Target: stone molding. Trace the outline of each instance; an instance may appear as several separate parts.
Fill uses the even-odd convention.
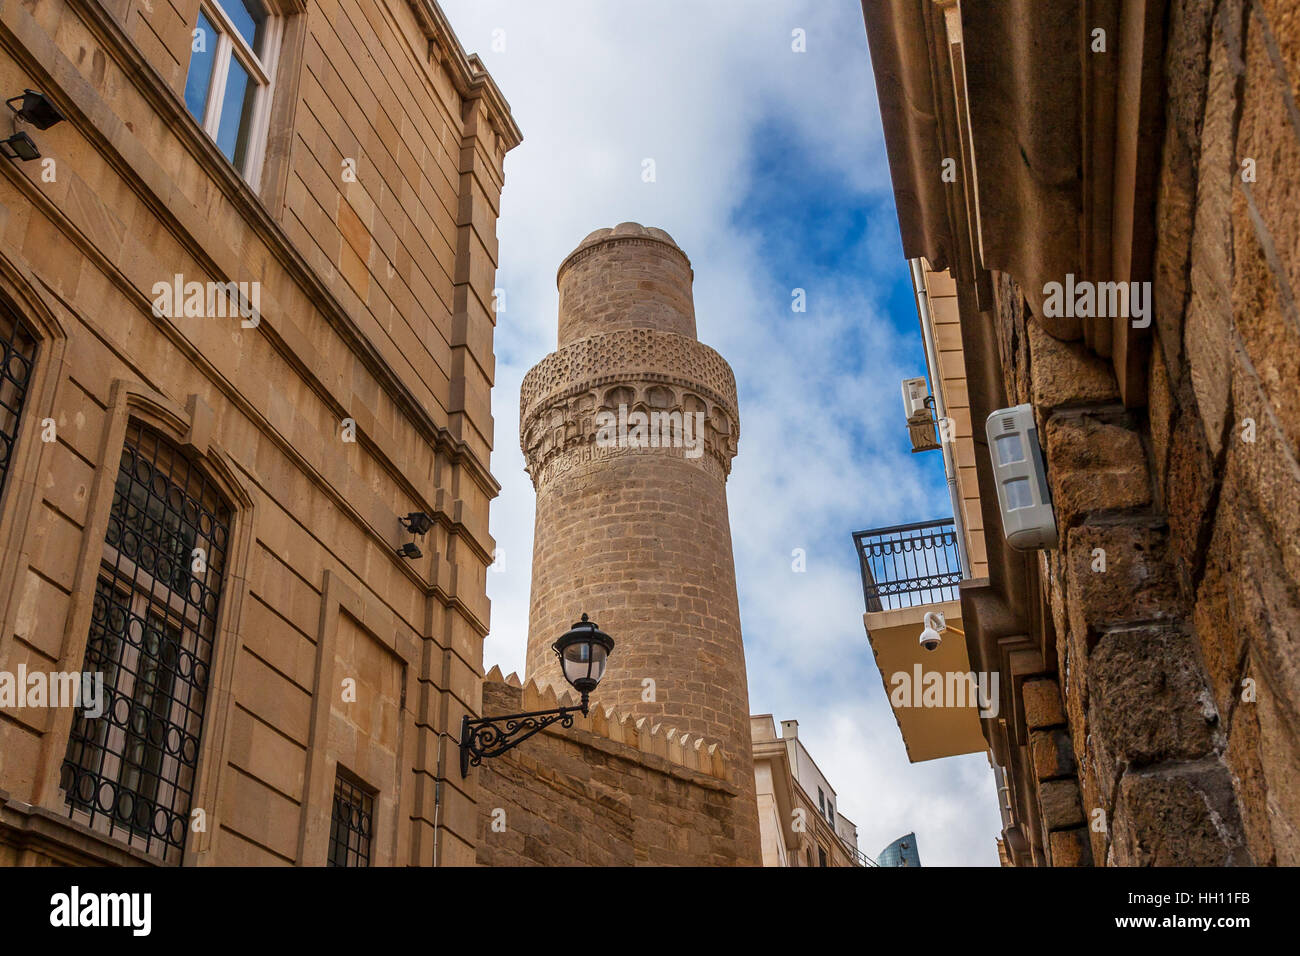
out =
[[[527,373],[521,385],[520,438],[528,471],[538,489],[553,476],[579,463],[625,454],[670,454],[683,457],[681,448],[598,448],[596,414],[604,410],[617,414],[620,405],[626,405],[629,412],[704,413],[703,454],[693,459],[725,481],[737,449],[739,430],[735,380],[729,365],[716,351],[684,335],[647,329],[617,330],[581,339],[550,354]]]
[[[673,242],[647,233],[643,235],[610,235],[591,242],[585,241],[562,262],[557,271],[557,286],[565,272],[571,267],[585,260],[599,250],[616,245],[645,246],[656,246],[672,250],[691,268],[690,259],[683,250]]]

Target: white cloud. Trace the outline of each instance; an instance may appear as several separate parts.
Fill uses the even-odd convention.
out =
[[[492,509],[492,530],[503,556],[501,572],[488,574],[493,626],[484,650],[487,663],[522,672],[527,628],[534,497],[518,446],[518,387],[524,372],[556,346],[555,269],[590,230],[631,220],[667,229],[693,259],[700,340],[718,349],[734,367],[741,393],[741,441],[728,489],[753,711],[796,718],[815,758],[839,793],[839,807],[859,825],[864,851],[874,854],[897,835],[915,829],[925,863],[993,863],[998,822],[991,775],[982,756],[909,766],[863,631],[861,587],[849,534],[857,529],[950,513],[937,465],[900,449],[902,429],[897,382],[924,367],[914,321],[902,335],[885,316],[885,286],[906,269],[897,247],[877,107],[859,8],[813,0],[621,3],[604,0],[445,0],[442,4],[466,49],[480,53],[511,105],[525,142],[507,157],[497,284],[507,290],[508,311],[498,317],[493,471],[504,489]],[[774,131],[792,161],[821,168],[846,205],[883,204],[877,232],[859,237],[867,267],[841,275],[832,263],[770,260],[773,236],[752,213],[754,135]],[[807,314],[791,314],[786,277],[793,266],[810,300]],[[790,552],[798,546],[808,550],[808,573],[792,574]],[[793,29],[807,31],[807,53],[791,51]],[[640,179],[645,158],[655,160],[656,183]],[[505,51],[493,51],[493,30],[504,30]],[[763,201],[783,204],[769,189]]]

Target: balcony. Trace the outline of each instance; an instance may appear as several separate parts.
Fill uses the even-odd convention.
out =
[[[954,519],[944,519],[896,526],[854,533],[863,582],[866,611],[873,612],[958,601],[957,585],[963,577]]]
[[[918,643],[926,611],[940,611],[950,625],[962,630],[959,585],[963,577],[957,530],[951,518],[855,532],[853,536],[862,574],[865,608],[864,625],[910,761],[915,762],[987,750],[976,706],[915,706],[914,700],[898,705],[890,694],[898,683],[911,687],[931,674],[947,675],[971,672],[965,639],[952,630],[945,632],[939,649],[927,651]]]

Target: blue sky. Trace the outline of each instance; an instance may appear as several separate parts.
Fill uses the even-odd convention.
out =
[[[480,53],[511,105],[525,142],[508,156],[499,230],[505,310],[498,318],[493,472],[503,486],[491,519],[501,561],[487,579],[493,610],[485,663],[523,672],[535,497],[518,446],[518,387],[524,372],[555,347],[557,264],[593,229],[632,220],[668,230],[693,260],[699,338],[727,358],[737,375],[741,437],[728,488],[752,711],[800,721],[800,736],[838,793],[838,808],[858,825],[861,849],[873,856],[896,837],[914,829],[923,864],[996,865],[997,810],[992,776],[983,754],[910,765],[862,627],[863,597],[850,533],[856,530],[951,515],[938,452],[910,455],[898,381],[924,372],[924,357],[891,193],[860,5],[822,0],[668,0],[647,4],[586,0],[443,0],[442,5],[467,51]],[[789,306],[794,288],[806,290],[807,312],[794,314]],[[807,571],[791,570],[796,547],[807,552]],[[791,50],[795,29],[806,31],[806,53]],[[655,182],[641,180],[646,158],[655,160]]]

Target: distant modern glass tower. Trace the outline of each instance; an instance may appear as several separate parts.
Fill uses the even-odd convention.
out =
[[[921,867],[915,833],[909,833],[897,839],[881,851],[877,859],[878,867]]]

